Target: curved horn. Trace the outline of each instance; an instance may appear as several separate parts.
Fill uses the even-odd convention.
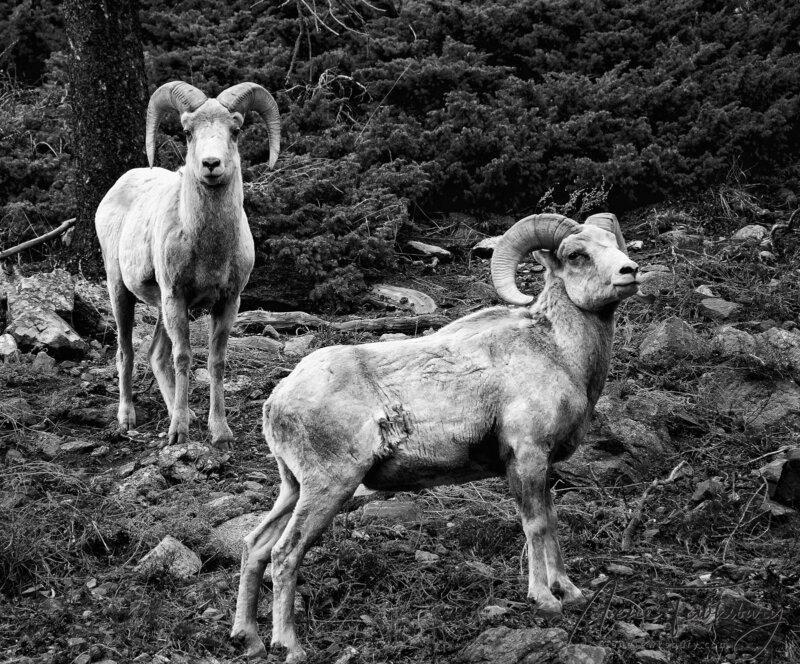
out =
[[[601,213],[592,215],[585,220],[584,224],[592,225],[608,231],[615,235],[618,247],[627,257],[628,253],[625,241],[620,228],[619,223],[615,215],[610,213]]]
[[[270,93],[260,85],[250,82],[245,82],[233,86],[225,90],[217,96],[217,100],[230,111],[235,111],[244,114],[248,111],[253,110],[259,113],[268,124],[270,155],[268,165],[271,169],[277,160],[280,150],[280,134],[281,126],[278,105]]]
[[[206,101],[207,97],[202,91],[187,83],[179,81],[174,81],[161,85],[152,95],[148,105],[146,123],[146,149],[149,166],[153,166],[155,155],[155,135],[158,127],[166,114],[171,110],[175,110],[180,113],[194,111]]]
[[[580,231],[580,224],[561,215],[553,214],[540,214],[526,217],[516,223],[503,235],[493,253],[491,264],[492,281],[499,296],[506,302],[517,305],[526,305],[532,303],[534,298],[519,291],[515,283],[516,269],[521,260],[528,252],[541,249],[555,251],[566,237]]]

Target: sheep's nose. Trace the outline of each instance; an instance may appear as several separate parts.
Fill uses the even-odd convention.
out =
[[[635,278],[637,274],[639,269],[638,264],[634,263],[635,262],[630,262],[620,268],[619,273],[623,275],[630,275]]]
[[[209,172],[213,172],[216,168],[220,166],[220,159],[214,158],[207,158],[202,160],[203,165]]]

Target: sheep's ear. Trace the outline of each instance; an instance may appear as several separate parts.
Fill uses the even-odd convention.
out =
[[[534,259],[546,268],[546,269],[553,270],[560,266],[560,262],[554,253],[548,250],[538,250],[533,253]]]

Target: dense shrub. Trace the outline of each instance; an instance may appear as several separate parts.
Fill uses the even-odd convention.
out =
[[[800,145],[800,45],[795,38],[800,6],[788,0],[725,3],[696,0],[645,0],[640,3],[525,0],[410,0],[398,3],[332,5],[348,30],[328,16],[331,31],[307,17],[301,28],[295,3],[235,3],[210,5],[199,0],[142,1],[142,16],[148,72],[153,85],[175,78],[187,79],[212,94],[240,80],[255,80],[277,93],[284,121],[284,171],[293,171],[301,154],[321,181],[264,197],[257,186],[251,189],[254,231],[269,249],[260,253],[262,275],[273,275],[275,263],[296,270],[310,299],[339,306],[385,259],[372,259],[371,237],[353,209],[363,199],[370,225],[398,200],[408,204],[393,224],[459,211],[517,215],[532,210],[545,195],[556,205],[567,205],[576,192],[603,188],[607,204],[620,211],[676,195],[697,194],[724,181],[733,165],[752,182],[796,188]],[[24,4],[12,12],[9,0],[0,0],[9,18],[0,24],[0,34],[15,45],[0,63],[22,83],[37,83],[38,67],[49,84],[26,92],[9,92],[0,111],[8,121],[0,140],[10,163],[0,167],[5,218],[17,220],[1,241],[24,232],[18,220],[25,219],[33,233],[68,213],[69,135],[64,128],[62,36],[51,25],[58,17],[52,0]],[[245,162],[257,170],[267,157],[264,128],[255,123],[241,145]],[[166,164],[176,165],[181,153],[174,129],[161,152]],[[16,62],[33,48],[38,54],[29,73],[21,72]]]

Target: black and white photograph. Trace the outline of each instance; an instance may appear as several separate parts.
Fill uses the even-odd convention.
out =
[[[800,664],[800,2],[788,0],[0,0],[0,664]]]

